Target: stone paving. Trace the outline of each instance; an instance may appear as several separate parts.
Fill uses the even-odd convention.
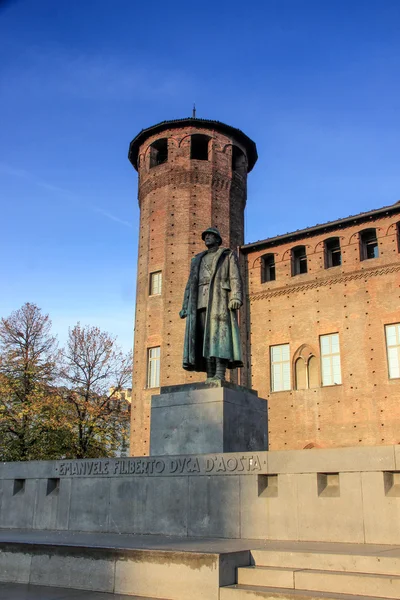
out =
[[[87,548],[151,550],[215,553],[237,552],[252,549],[278,550],[296,552],[324,552],[344,554],[378,554],[382,553],[386,556],[400,557],[400,545],[378,544],[365,544],[325,542],[250,539],[205,538],[152,535],[141,535],[106,533],[9,529],[0,529],[0,544],[11,543],[82,547]]]
[[[144,600],[136,596],[105,593],[52,587],[39,586],[35,586],[24,584],[18,584],[0,583],[0,600]],[[150,598],[146,598],[145,600],[153,600]]]

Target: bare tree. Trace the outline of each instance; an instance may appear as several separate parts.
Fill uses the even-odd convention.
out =
[[[129,405],[121,399],[121,391],[129,385],[131,380],[132,358],[131,353],[124,354],[117,345],[114,337],[96,327],[82,326],[78,323],[74,328],[69,330],[69,335],[66,347],[63,353],[63,364],[61,374],[64,385],[62,394],[71,409],[69,413],[69,426],[74,438],[74,455],[78,458],[112,455],[121,442],[121,437],[129,422]]]
[[[0,454],[4,460],[26,460],[32,458],[40,458],[43,439],[50,429],[45,414],[49,407],[48,399],[57,371],[58,352],[56,339],[51,334],[51,322],[48,315],[44,315],[35,304],[27,303],[7,317],[0,320],[0,435],[2,439]]]

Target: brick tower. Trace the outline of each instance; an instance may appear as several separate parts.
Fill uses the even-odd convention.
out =
[[[130,144],[129,160],[138,172],[138,197],[140,209],[140,222],[137,277],[132,403],[131,455],[148,455],[151,395],[159,393],[159,387],[204,380],[204,374],[188,373],[182,369],[182,352],[185,322],[178,317],[192,256],[205,248],[201,236],[202,231],[212,225],[220,229],[224,246],[234,248],[244,243],[244,211],[247,193],[247,174],[253,167],[257,159],[256,144],[239,130],[220,122],[194,118],[166,121],[141,131]]]

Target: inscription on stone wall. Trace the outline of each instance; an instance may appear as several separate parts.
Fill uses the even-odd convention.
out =
[[[153,476],[162,475],[203,475],[226,474],[254,474],[262,471],[266,466],[266,460],[261,455],[243,454],[221,455],[166,457],[125,458],[104,460],[71,460],[59,462],[55,470],[58,475],[64,477],[87,477],[137,475]]]

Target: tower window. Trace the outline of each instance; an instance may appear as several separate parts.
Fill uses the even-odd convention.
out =
[[[329,268],[341,265],[341,255],[340,240],[337,236],[329,239],[325,240],[324,244],[325,256],[325,268]]]
[[[271,281],[275,281],[276,277],[275,264],[275,259],[274,254],[267,254],[261,257],[261,283],[263,283]]]
[[[162,290],[162,274],[161,270],[156,272],[150,273],[150,290],[149,288],[150,295],[160,295]]]
[[[191,159],[208,161],[209,143],[209,137],[205,135],[197,134],[191,135],[191,144],[190,157]]]
[[[307,263],[306,246],[298,246],[293,248],[291,253],[292,269],[292,276],[303,274],[307,273],[308,268],[307,267]]]
[[[159,387],[160,383],[160,347],[148,348],[147,380],[147,388],[154,388]]]
[[[168,138],[164,138],[155,141],[150,148],[150,169],[156,166],[164,163],[168,161]]]
[[[366,260],[376,258],[379,256],[378,240],[376,234],[376,229],[372,228],[360,232],[360,260]]]
[[[246,171],[246,158],[244,152],[240,148],[236,146],[232,146],[232,171],[236,172],[243,175]]]

